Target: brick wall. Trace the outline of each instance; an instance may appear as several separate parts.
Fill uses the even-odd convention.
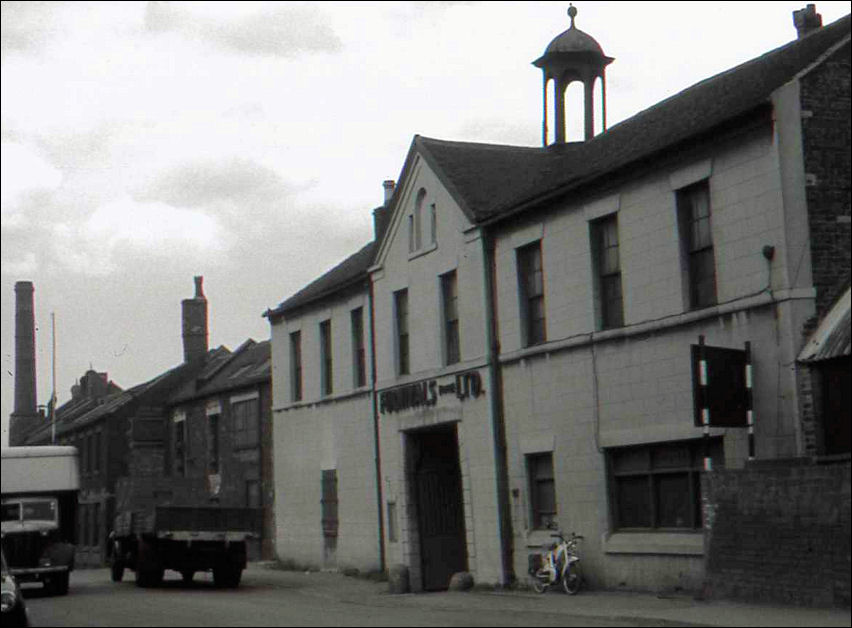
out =
[[[849,42],[801,79],[801,106],[803,113],[802,127],[805,169],[807,184],[806,194],[808,207],[814,284],[817,289],[817,319],[810,323],[811,328],[827,311],[838,294],[839,284],[850,275],[850,191],[852,180],[850,110],[850,47]]]
[[[705,516],[705,585],[710,597],[811,606],[850,606],[850,462],[832,465],[790,464],[778,462],[770,468],[754,467],[738,470],[719,470],[703,476],[702,482]]]

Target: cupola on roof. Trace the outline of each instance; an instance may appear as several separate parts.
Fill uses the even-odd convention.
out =
[[[575,26],[575,18],[577,14],[577,10],[572,4],[568,10],[568,14],[571,20],[571,24],[568,30],[565,31],[552,40],[545,51],[545,56],[551,53],[568,52],[590,52],[605,56],[601,46],[595,39]]]

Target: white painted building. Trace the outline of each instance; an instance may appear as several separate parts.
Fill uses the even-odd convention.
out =
[[[611,60],[593,39],[572,26],[554,40],[536,63],[544,72],[545,116],[553,115],[554,141],[550,146],[545,119],[544,148],[528,148],[415,138],[369,255],[360,252],[272,311],[279,558],[334,565],[321,542],[321,472],[337,469],[339,510],[336,564],[367,568],[406,565],[415,590],[445,588],[452,572],[470,571],[478,582],[505,583],[526,577],[528,557],[550,541],[551,525],[586,536],[581,554],[592,586],[698,590],[702,584],[705,556],[700,478],[706,463],[742,468],[752,453],[761,461],[793,457],[810,451],[796,360],[833,264],[815,255],[826,213],[848,232],[848,208],[814,201],[813,188],[849,190],[829,176],[818,182],[810,168],[821,165],[814,124],[834,124],[816,86],[848,70],[849,18],[801,32],[798,40],[681,92],[596,136],[565,144],[561,92],[572,79],[586,81],[587,104]],[[705,346],[743,352],[748,342],[753,366],[754,439],[744,427],[702,427],[693,348],[702,337]],[[322,393],[321,325],[331,320],[334,383],[352,377],[350,316],[358,306],[375,336],[365,344],[376,362],[367,384]],[[292,399],[293,333],[300,333],[304,399]],[[734,397],[718,407],[745,418],[746,402]],[[849,265],[848,241],[834,260]],[[832,98],[849,99],[848,81]]]

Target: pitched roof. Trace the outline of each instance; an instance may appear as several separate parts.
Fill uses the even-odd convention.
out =
[[[367,270],[372,262],[376,244],[374,240],[355,253],[350,256],[280,304],[276,308],[268,310],[263,314],[272,322],[286,314],[332,294],[338,291],[365,279],[367,275]]]
[[[174,404],[212,395],[218,393],[244,388],[248,386],[270,380],[271,374],[271,353],[269,341],[257,342],[249,338],[226,359],[215,371],[203,372],[197,377],[185,383],[169,399],[169,403]]]
[[[727,122],[745,116],[766,106],[773,92],[814,63],[836,45],[848,39],[850,30],[850,15],[761,56],[698,83],[612,127],[588,141],[538,148],[445,141],[417,136],[415,143],[465,210],[478,222],[485,222],[505,216],[521,206],[564,193],[701,136],[712,132]]]
[[[181,382],[183,378],[191,375],[198,367],[193,364],[183,363],[127,390],[114,393],[85,406],[80,412],[57,413],[56,432],[58,436],[77,430],[96,422],[100,419],[116,414],[135,401],[149,394],[158,395],[162,394],[162,399],[154,399],[157,404],[164,402],[170,390]],[[26,440],[26,444],[37,444],[49,441],[51,428],[48,421],[29,434]],[[224,346],[209,351],[202,372],[209,369],[230,353]]]
[[[831,310],[827,313],[798,356],[798,360],[802,362],[817,362],[849,355],[852,351],[852,311],[850,295],[850,289],[847,285],[845,292],[835,303]]]

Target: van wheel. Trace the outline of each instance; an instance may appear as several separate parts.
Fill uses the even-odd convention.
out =
[[[65,571],[65,573],[54,576],[45,584],[50,594],[62,596],[63,595],[67,595],[69,590],[69,573]]]

